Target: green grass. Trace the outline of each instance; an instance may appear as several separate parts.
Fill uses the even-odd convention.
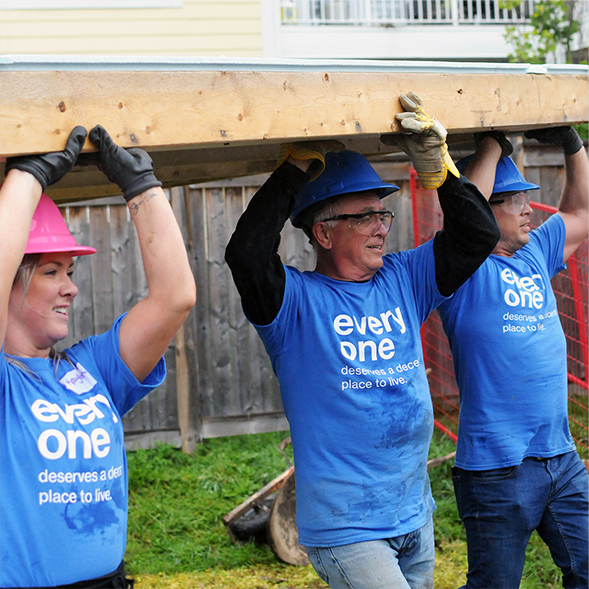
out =
[[[211,568],[229,569],[254,563],[269,564],[275,561],[273,553],[265,546],[257,546],[252,543],[241,546],[233,545],[222,521],[224,515],[287,468],[287,464],[277,447],[286,434],[273,433],[207,440],[199,446],[193,455],[187,455],[170,446],[161,445],[152,450],[140,450],[129,454],[129,526],[127,558],[131,571],[144,573],[204,571]]]
[[[293,567],[279,563],[267,545],[250,542],[244,545],[232,544],[222,520],[224,515],[287,468],[287,464],[277,447],[287,434],[281,432],[205,440],[192,455],[187,455],[172,447],[163,445],[151,450],[141,450],[129,453],[129,528],[126,560],[129,572],[136,575],[136,589],[239,589],[264,589],[268,588],[313,589],[326,587],[309,567]],[[434,515],[437,557],[435,580],[436,589],[455,589],[465,581],[466,563],[466,548],[464,532],[456,510],[449,461],[430,471],[433,492],[438,508]],[[547,548],[535,534],[529,546],[521,589],[561,587],[560,572],[554,565]],[[454,450],[454,443],[436,432],[429,456],[442,456]]]

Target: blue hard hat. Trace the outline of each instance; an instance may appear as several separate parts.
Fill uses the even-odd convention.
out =
[[[356,152],[347,150],[340,152],[328,152],[325,157],[325,169],[319,177],[305,185],[295,198],[295,204],[290,219],[294,227],[302,227],[302,213],[311,206],[326,199],[340,195],[371,190],[377,192],[380,198],[384,197],[399,190],[398,186],[383,182],[364,156]]]
[[[493,189],[492,194],[507,192],[524,191],[538,189],[541,187],[526,181],[517,167],[514,161],[509,157],[504,157],[499,160],[497,164]],[[463,173],[472,157],[472,154],[458,161],[456,165],[459,171]]]

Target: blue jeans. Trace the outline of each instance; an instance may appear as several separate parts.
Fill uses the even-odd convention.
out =
[[[408,534],[394,538],[362,542],[332,547],[306,547],[307,553],[312,564],[319,577],[333,589],[432,589],[435,558],[433,524],[431,517],[429,522],[421,528]]]
[[[532,533],[535,529],[550,549],[553,560],[563,573],[563,587],[579,589],[588,587],[588,474],[576,451],[547,459],[527,458],[518,466],[482,471],[467,471],[457,468],[453,468],[453,480],[459,514],[465,526],[467,540],[468,560],[467,589],[515,589],[519,587],[525,560],[525,550]]]

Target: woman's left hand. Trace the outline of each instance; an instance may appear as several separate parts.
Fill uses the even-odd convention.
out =
[[[31,174],[40,182],[43,192],[50,185],[58,181],[74,167],[84,144],[87,134],[86,129],[82,126],[76,126],[71,132],[69,136],[64,150],[40,155],[19,156],[7,158],[5,169],[6,175],[12,169],[17,169]]]

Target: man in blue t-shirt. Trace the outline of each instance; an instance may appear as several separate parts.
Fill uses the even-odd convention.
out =
[[[453,473],[458,509],[467,534],[469,568],[465,588],[519,588],[528,541],[534,529],[542,537],[563,574],[564,588],[588,587],[588,476],[574,445],[568,426],[566,341],[557,312],[556,301],[550,282],[589,234],[589,166],[586,151],[576,131],[569,126],[528,132],[527,136],[564,148],[566,180],[558,212],[536,230],[530,230],[530,191],[540,187],[525,180],[508,154],[512,147],[501,132],[481,134],[476,153],[458,164],[489,200],[501,231],[501,238],[490,257],[456,293],[438,308],[451,346],[460,394],[460,412],[456,463]]]
[[[290,425],[296,471],[297,521],[300,543],[304,545],[316,571],[332,588],[381,589],[429,589],[433,588],[434,549],[432,515],[435,508],[427,474],[427,457],[434,417],[423,360],[419,328],[430,312],[463,283],[491,252],[500,235],[488,203],[475,187],[459,174],[447,153],[444,127],[423,112],[420,99],[412,93],[400,99],[407,112],[398,115],[404,129],[416,134],[401,136],[400,144],[411,156],[423,183],[437,189],[445,217],[445,228],[430,242],[415,250],[383,256],[384,242],[392,223],[393,213],[384,209],[381,198],[399,189],[382,181],[364,157],[352,151],[328,152],[333,142],[289,145],[283,161],[249,203],[227,247],[226,257],[242,300],[244,311],[262,338],[280,383],[283,405]],[[315,271],[305,272],[283,265],[277,252],[282,228],[288,218],[308,235],[317,255]]]

